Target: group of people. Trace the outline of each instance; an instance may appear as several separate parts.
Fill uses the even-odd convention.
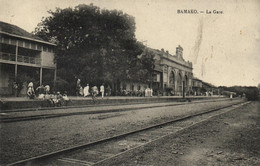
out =
[[[51,107],[52,106],[56,106],[67,105],[70,101],[70,100],[67,95],[67,94],[66,90],[63,95],[59,92],[55,93],[54,91],[51,95],[50,88],[50,86],[48,85],[41,85],[34,90],[33,82],[30,82],[28,85],[28,87],[27,94],[30,99],[33,99],[37,97],[38,99],[43,100],[47,100]],[[35,92],[36,90],[36,94]]]
[[[43,99],[47,100],[51,107],[52,106],[56,106],[69,105],[67,104],[71,101],[70,100],[67,95],[67,93],[65,90],[64,94],[62,94],[59,92],[55,93],[55,91],[53,94],[49,94],[45,95],[45,98]]]
[[[84,88],[81,86],[80,79],[78,79],[77,82],[77,86],[76,95],[79,96],[80,96],[80,95],[85,97],[89,96],[96,97],[100,92],[101,94],[102,99],[104,98],[105,90],[104,84],[103,83],[100,87],[100,90],[98,90],[97,86],[94,86],[90,88],[89,84],[87,84]]]
[[[48,85],[45,86],[41,85],[38,87],[36,89],[36,93],[35,92],[34,89],[33,81],[32,83],[31,81],[28,85],[28,87],[27,94],[30,99],[34,99],[36,96],[36,95],[37,92],[37,94],[39,98],[43,98],[44,96],[44,94],[50,94],[50,86]]]
[[[132,90],[120,89],[120,91],[115,95],[122,96],[129,96],[144,97],[152,97],[153,95],[153,89],[149,88],[145,88],[145,90],[140,90],[142,89],[138,90]]]

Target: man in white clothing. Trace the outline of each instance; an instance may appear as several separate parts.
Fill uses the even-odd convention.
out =
[[[89,90],[89,85],[88,83],[86,87],[84,87],[84,97],[89,96],[90,95]]]
[[[100,91],[102,95],[102,99],[103,99],[105,90],[104,91],[104,86],[103,83],[100,87]]]

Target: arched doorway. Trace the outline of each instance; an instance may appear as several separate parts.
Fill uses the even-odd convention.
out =
[[[184,78],[184,80],[185,92],[187,95],[188,91],[188,78],[186,74]]]
[[[180,96],[182,93],[182,77],[180,72],[178,76],[177,85],[178,85],[177,90]]]
[[[173,71],[171,71],[169,78],[169,87],[171,87],[174,94],[175,94],[175,75]]]

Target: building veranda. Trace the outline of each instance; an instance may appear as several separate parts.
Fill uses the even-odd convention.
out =
[[[36,87],[44,83],[52,86],[55,81],[56,73],[56,65],[54,62],[54,52],[56,45],[49,42],[44,41],[37,37],[14,25],[8,24],[0,21],[0,86],[0,94],[6,96],[14,94],[14,84],[22,80],[22,86],[20,90],[22,95],[26,94],[27,87],[27,83],[33,81]]]

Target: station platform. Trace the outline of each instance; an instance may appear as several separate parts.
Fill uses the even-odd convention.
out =
[[[99,105],[103,104],[107,104],[136,103],[145,103],[166,102],[182,102],[196,100],[208,99],[219,98],[225,98],[222,96],[188,96],[184,98],[181,97],[183,96],[164,96],[142,97],[120,96],[107,96],[102,99],[101,97],[97,97],[95,101],[90,97],[83,97],[69,96],[70,102],[65,106],[61,106],[63,107],[67,107],[90,105],[99,104]],[[3,97],[1,98],[0,99],[0,112],[4,112],[8,110],[10,111],[11,110],[24,109],[24,110],[36,108],[39,109],[48,109],[53,108],[47,100],[37,99],[30,99],[26,97]]]

